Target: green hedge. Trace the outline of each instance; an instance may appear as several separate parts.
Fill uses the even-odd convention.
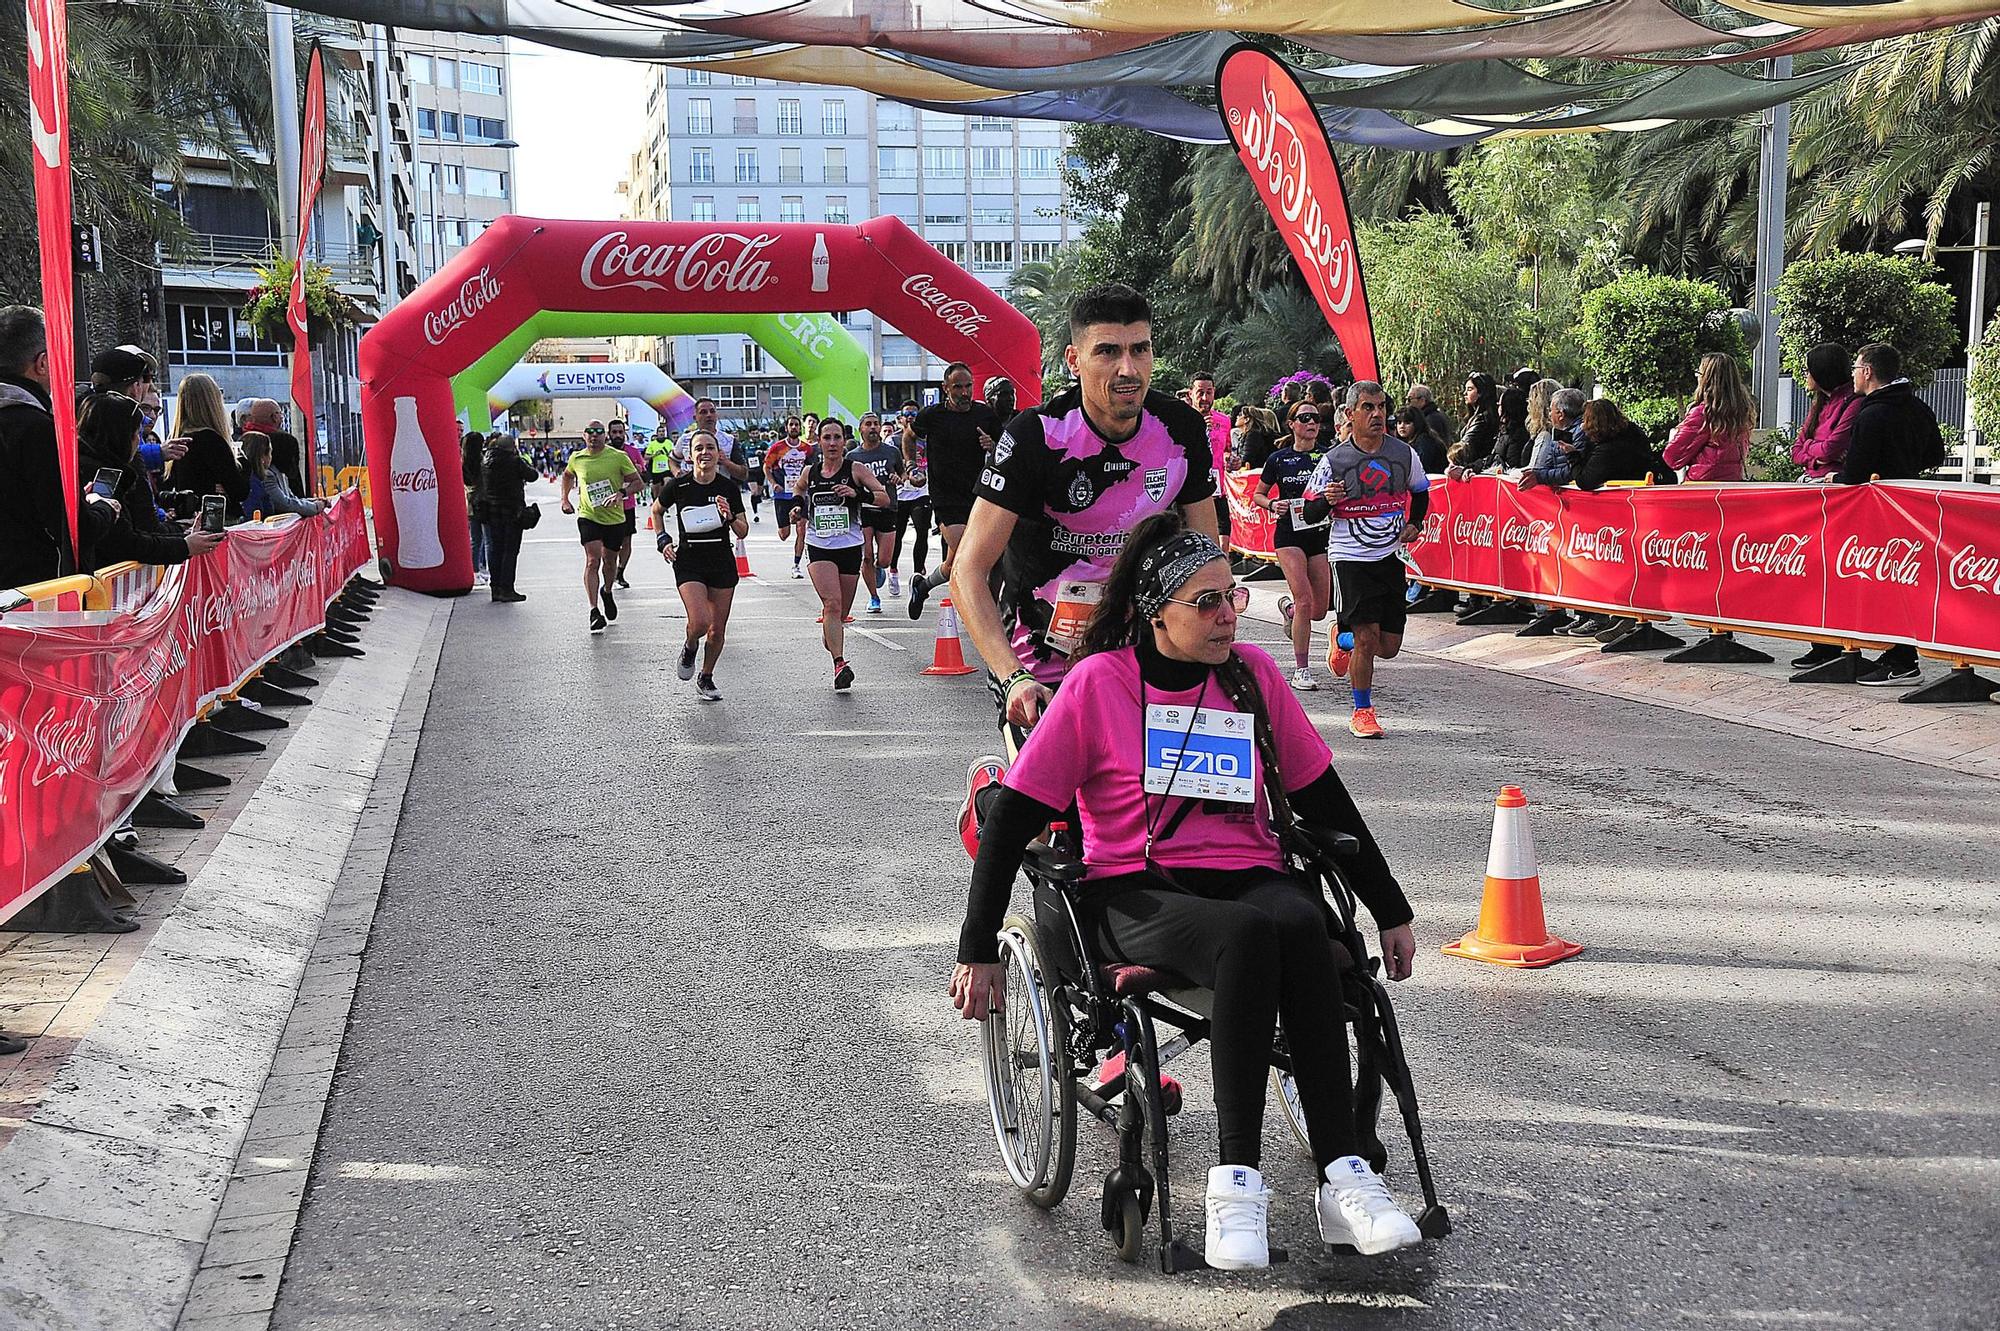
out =
[[[1931,381],[1934,371],[1957,350],[1958,335],[1954,321],[1955,297],[1941,281],[1939,269],[1922,259],[1868,254],[1840,254],[1824,259],[1789,264],[1776,290],[1778,333],[1785,367],[1796,376],[1803,376],[1807,353],[1815,346],[1834,342],[1852,353],[1871,341],[1889,343],[1902,354],[1905,374],[1919,387]]]
[[[1739,330],[1723,316],[1730,305],[1722,290],[1706,282],[1631,272],[1587,295],[1582,302],[1582,339],[1592,365],[1609,396],[1631,413],[1643,402],[1649,414],[1660,414],[1652,400],[1672,399],[1677,421],[1680,408],[1692,394],[1700,357],[1713,351],[1743,357],[1745,350]]]

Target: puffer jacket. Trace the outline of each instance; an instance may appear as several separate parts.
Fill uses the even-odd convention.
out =
[[[1850,385],[1844,385],[1820,404],[1809,430],[1803,430],[1793,445],[1792,456],[1795,463],[1804,468],[1806,476],[1814,480],[1827,480],[1838,472],[1848,452],[1862,398]]]
[[[1748,435],[1727,439],[1708,426],[1704,407],[1696,404],[1673,432],[1664,451],[1666,465],[1677,470],[1685,469],[1685,479],[1692,482],[1707,481],[1740,481],[1744,479],[1744,464],[1748,449]]]

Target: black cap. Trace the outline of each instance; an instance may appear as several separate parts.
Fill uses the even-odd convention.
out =
[[[92,360],[90,368],[92,376],[110,384],[120,384],[152,379],[158,370],[155,358],[141,348],[128,344],[118,346],[100,353]]]

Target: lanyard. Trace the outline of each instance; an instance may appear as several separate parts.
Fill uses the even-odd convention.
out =
[[[1150,793],[1144,789],[1144,772],[1147,741],[1148,716],[1143,660],[1140,664],[1139,698],[1141,721],[1142,807],[1145,814],[1146,838],[1143,857],[1147,864],[1151,865],[1151,854],[1159,821],[1173,795],[1173,788],[1179,774],[1178,763],[1157,809],[1152,805]],[[1182,747],[1184,751],[1198,721],[1213,671],[1206,675],[1191,711],[1190,720],[1182,738]]]

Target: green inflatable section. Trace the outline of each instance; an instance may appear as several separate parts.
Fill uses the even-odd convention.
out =
[[[481,358],[452,379],[453,399],[473,430],[487,431],[493,428],[487,393],[542,338],[738,334],[750,337],[801,383],[804,410],[853,422],[871,406],[871,374],[868,354],[855,337],[827,314],[647,314],[543,311],[530,318]]]

